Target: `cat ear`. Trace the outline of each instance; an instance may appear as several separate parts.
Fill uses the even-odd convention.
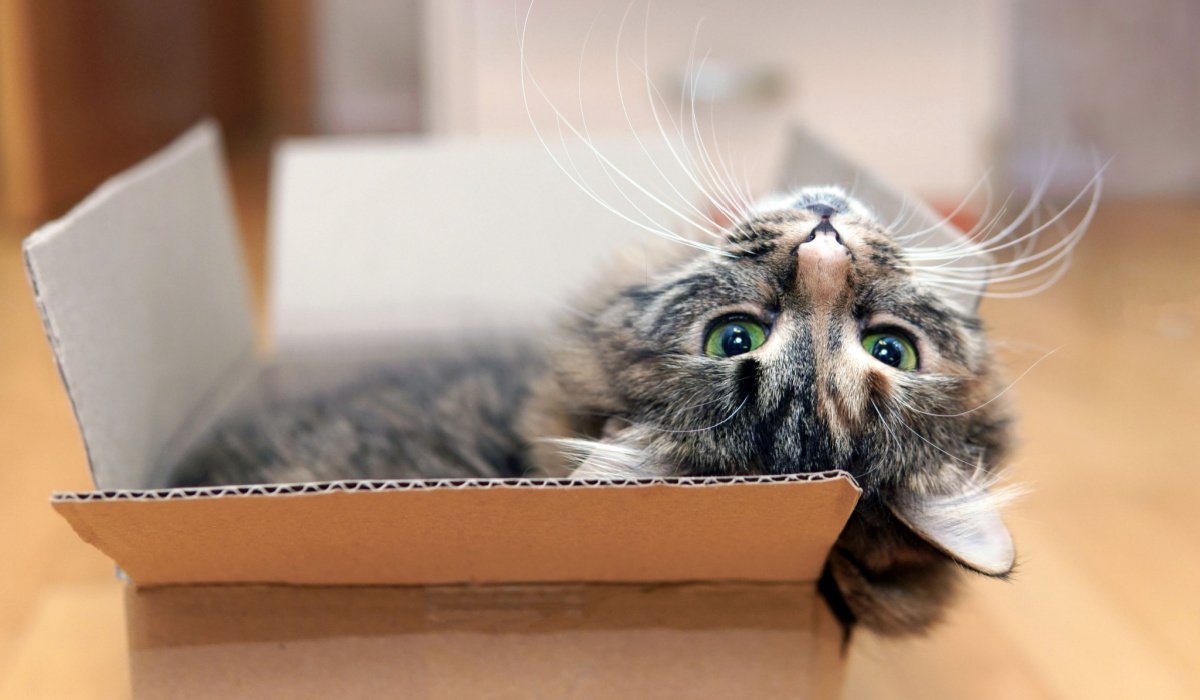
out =
[[[1010,492],[991,493],[983,484],[968,484],[956,493],[941,495],[910,494],[889,500],[888,505],[893,514],[915,533],[946,555],[968,568],[985,575],[1002,577],[1010,573],[1015,564],[1015,551],[1011,534],[999,515],[999,507],[1013,496]]]

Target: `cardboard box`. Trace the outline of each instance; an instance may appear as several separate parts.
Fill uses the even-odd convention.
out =
[[[68,215],[36,232],[25,245],[30,279],[84,438],[96,491],[54,494],[53,506],[84,539],[114,559],[126,579],[134,697],[688,697],[832,697],[840,683],[845,636],[814,584],[860,491],[840,472],[753,478],[663,479],[614,483],[537,480],[360,481],[168,490],[163,466],[240,399],[257,367],[247,289],[215,127],[203,124],[139,166],[111,180]],[[553,313],[558,293],[590,271],[623,233],[531,143],[441,144],[399,140],[289,143],[277,156],[271,211],[271,319],[275,351],[294,354],[319,344],[359,345],[434,323],[506,325]],[[793,181],[847,181],[854,168],[799,130],[788,162]],[[862,172],[853,175],[875,206],[901,207],[901,199]],[[620,157],[640,155],[630,143],[605,150]],[[637,178],[654,176],[645,161],[626,170]]]

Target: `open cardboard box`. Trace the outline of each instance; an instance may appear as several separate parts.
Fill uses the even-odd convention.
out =
[[[746,478],[664,479],[619,483],[557,481],[367,481],[165,490],[165,463],[240,399],[258,367],[244,274],[216,128],[204,123],[142,164],[108,182],[67,216],[40,229],[25,242],[29,275],[84,438],[96,491],[54,494],[53,505],[83,539],[111,556],[125,576],[134,697],[581,697],[830,697],[840,684],[845,633],[815,587],[826,557],[857,500],[858,488],[844,472]],[[435,325],[507,324],[551,312],[558,294],[591,270],[617,237],[638,238],[593,205],[534,143],[450,144],[392,140],[292,142],[276,158],[271,207],[271,320],[274,351],[283,356],[325,343],[346,347]],[[900,197],[798,129],[787,157],[789,182],[849,182],[884,215],[901,209]],[[647,180],[655,175],[644,161],[625,170]],[[615,159],[641,152],[620,143],[607,152]],[[937,218],[918,205],[916,221],[937,226]]]

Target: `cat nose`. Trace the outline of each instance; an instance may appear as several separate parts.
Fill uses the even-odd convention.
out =
[[[840,296],[846,287],[850,265],[851,253],[836,230],[826,216],[819,222],[797,249],[798,283],[804,287],[812,301],[817,304],[829,303]]]
[[[830,221],[831,214],[823,215],[821,220],[811,231],[809,235],[802,244],[812,243],[817,240],[818,236],[830,236],[837,245],[844,245],[840,234]]]

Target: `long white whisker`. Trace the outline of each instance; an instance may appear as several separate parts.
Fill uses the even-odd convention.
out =
[[[1030,254],[1011,262],[998,265],[961,267],[951,270],[941,270],[932,275],[936,281],[945,284],[952,284],[964,278],[970,279],[971,273],[1001,269],[1012,270],[1020,270],[991,278],[990,282],[996,284],[1030,278],[1068,259],[1074,247],[1082,237],[1091,223],[1099,204],[1100,192],[1100,182],[1096,179],[1093,194],[1088,208],[1078,225],[1056,243],[1034,254]],[[1068,207],[1046,223],[1038,226],[1037,230],[1042,231],[1059,221],[1063,212],[1067,211],[1079,200],[1080,194]],[[1025,265],[1045,258],[1049,258],[1035,266],[1021,269]],[[922,273],[930,276],[931,270],[922,268]]]
[[[910,233],[905,234],[901,239],[905,241],[908,241],[915,237],[930,234],[947,225],[966,207],[980,187],[985,185],[988,181],[990,176],[990,168],[981,177],[976,183],[961,200],[959,204],[948,214],[944,216],[941,220],[925,229]]]
[[[961,412],[948,414],[935,413],[922,411],[911,405],[905,405],[911,411],[926,416],[942,418],[957,418],[982,409],[998,400],[1010,391],[1018,383],[1044,361],[1061,349],[1060,347],[1048,351],[1028,367],[1015,379],[990,399],[970,409]]]
[[[681,82],[681,110],[679,118],[679,131],[685,154],[687,155],[692,169],[704,183],[703,188],[712,204],[726,219],[735,220],[736,214],[719,188],[718,183],[714,183],[708,166],[696,123],[695,106],[696,85],[703,68],[703,63],[698,68],[695,63],[695,56],[703,19],[696,23],[689,50],[689,58],[684,78]],[[690,145],[684,106],[686,101],[691,107],[691,145]]]
[[[907,193],[903,193],[900,207],[896,215],[886,227],[898,239],[900,235],[899,223],[907,213],[910,203],[910,198]]]
[[[643,73],[651,114],[659,133],[671,156],[687,178],[711,204],[720,211],[720,206],[716,199],[699,179],[693,167],[684,161],[663,125],[662,117],[658,108],[658,100],[662,101],[665,108],[666,103],[650,78],[648,68],[649,63],[648,50],[648,33],[649,20],[647,15],[646,26],[643,38],[643,62],[645,66]],[[683,101],[686,89],[681,87],[680,100],[680,118],[678,123],[672,118],[672,124],[678,130],[680,141],[680,150],[692,160],[691,154],[687,147],[682,125]],[[694,36],[698,35],[699,29],[698,23]]]
[[[1099,203],[1102,187],[1104,166],[1102,166],[1077,195],[1051,219],[1025,234],[1009,241],[982,248],[978,252],[990,254],[1018,245],[1024,241],[1037,236],[1064,217],[1090,192],[1092,196],[1085,214],[1085,223],[1089,223]],[[955,267],[956,271],[977,271],[983,269],[991,269],[991,266]],[[1086,225],[1081,228],[1076,228],[1080,236]],[[1011,233],[1012,226],[1005,228]],[[998,234],[996,238],[1002,238],[1003,234]],[[1055,245],[1060,245],[1062,241]]]
[[[550,158],[571,182],[592,199],[612,213],[631,224],[656,235],[700,249],[726,256],[733,255],[714,246],[696,242],[673,233],[660,226],[652,226],[636,220],[612,206],[577,178],[572,175],[550,148],[536,123],[529,105],[527,81],[556,116],[602,164],[612,168],[615,173],[654,200],[653,195],[618,168],[591,143],[585,139],[569,120],[558,110],[532,74],[528,65],[526,49],[528,26],[534,5],[531,1],[524,19],[519,36],[519,59],[521,74],[521,93],[526,112],[536,136]],[[672,207],[664,205],[667,210],[679,215]]]
[[[615,63],[617,73],[616,78],[620,102],[635,138],[650,162],[657,170],[657,165],[641,141],[633,127],[632,122],[629,118],[620,81],[619,65],[620,61],[619,56],[622,25],[618,32]],[[616,180],[608,168],[602,167],[603,172],[612,186],[633,209],[651,222],[658,223],[655,219],[633,200],[620,184]],[[582,52],[578,68],[578,99],[581,117],[581,125],[585,138],[590,142],[592,141],[590,129],[587,120],[583,97],[583,77],[582,79],[584,54]],[[584,50],[585,52],[594,24],[584,39]],[[701,231],[711,236],[717,236],[712,231],[702,227]],[[564,142],[564,148],[567,158],[570,159],[570,153]],[[662,200],[657,197],[651,197],[656,203],[663,204]],[[698,227],[704,226],[701,224],[688,221]],[[680,197],[687,205],[691,206],[684,198]],[[626,13],[633,7],[632,1]],[[710,224],[717,225],[709,219]]]
[[[676,430],[666,429],[640,424],[635,425],[659,432],[669,434],[689,434],[709,431],[727,423],[735,417],[744,408],[750,397],[746,397],[732,413],[720,421],[712,425],[701,428]]]
[[[699,81],[711,52],[706,52],[692,78],[690,102],[691,112],[692,137],[700,157],[702,172],[717,192],[721,194],[723,212],[732,220],[736,221],[738,217],[734,209],[736,205],[725,184],[717,172],[704,141],[700,127],[695,103]]]
[[[889,443],[894,451],[898,453],[901,447],[900,441],[889,423],[883,415],[874,399],[869,399],[869,401],[889,437]],[[868,469],[863,476],[868,476],[881,467],[883,463],[881,459],[876,465]]]
[[[967,466],[975,466],[973,462],[968,462],[946,451],[923,436],[911,427],[894,411],[889,411],[897,421],[900,426],[904,428],[931,447],[945,455]]]
[[[714,152],[716,153],[719,165],[725,181],[734,197],[734,205],[738,211],[738,220],[743,219],[750,210],[751,206],[747,193],[741,190],[737,179],[733,174],[725,159],[719,144],[719,140],[717,136],[715,112],[715,101],[709,100],[709,115],[710,133],[713,143]]]
[[[706,212],[702,210],[679,190],[671,179],[666,175],[652,156],[640,136],[632,121],[625,99],[620,67],[620,52],[627,19],[634,6],[634,2],[630,2],[625,11],[619,24],[614,55],[614,68],[619,102],[627,124],[635,140],[651,165],[667,186],[682,203],[705,221],[705,234],[715,237],[722,237],[714,231],[720,231],[722,227]],[[647,4],[647,22],[649,21],[649,4]],[[643,59],[648,61],[648,54]],[[648,66],[644,72],[648,74]]]
[[[923,259],[957,260],[969,255],[994,252],[999,249],[991,247],[1006,240],[1022,225],[1041,203],[1051,183],[1057,157],[1046,169],[1042,178],[1036,186],[1025,206],[1017,215],[1011,223],[982,241],[965,240],[942,246],[918,249],[909,255],[915,259]],[[1080,193],[1087,192],[1086,186]],[[1029,237],[1029,233],[1021,239]]]
[[[1040,204],[1052,181],[1053,163],[1045,169],[1041,179],[1035,187],[1025,206],[1008,225],[982,240],[965,240],[940,246],[920,248],[910,253],[912,257],[927,257],[933,259],[958,259],[967,254],[977,253],[983,248],[1005,239],[1021,226]]]

